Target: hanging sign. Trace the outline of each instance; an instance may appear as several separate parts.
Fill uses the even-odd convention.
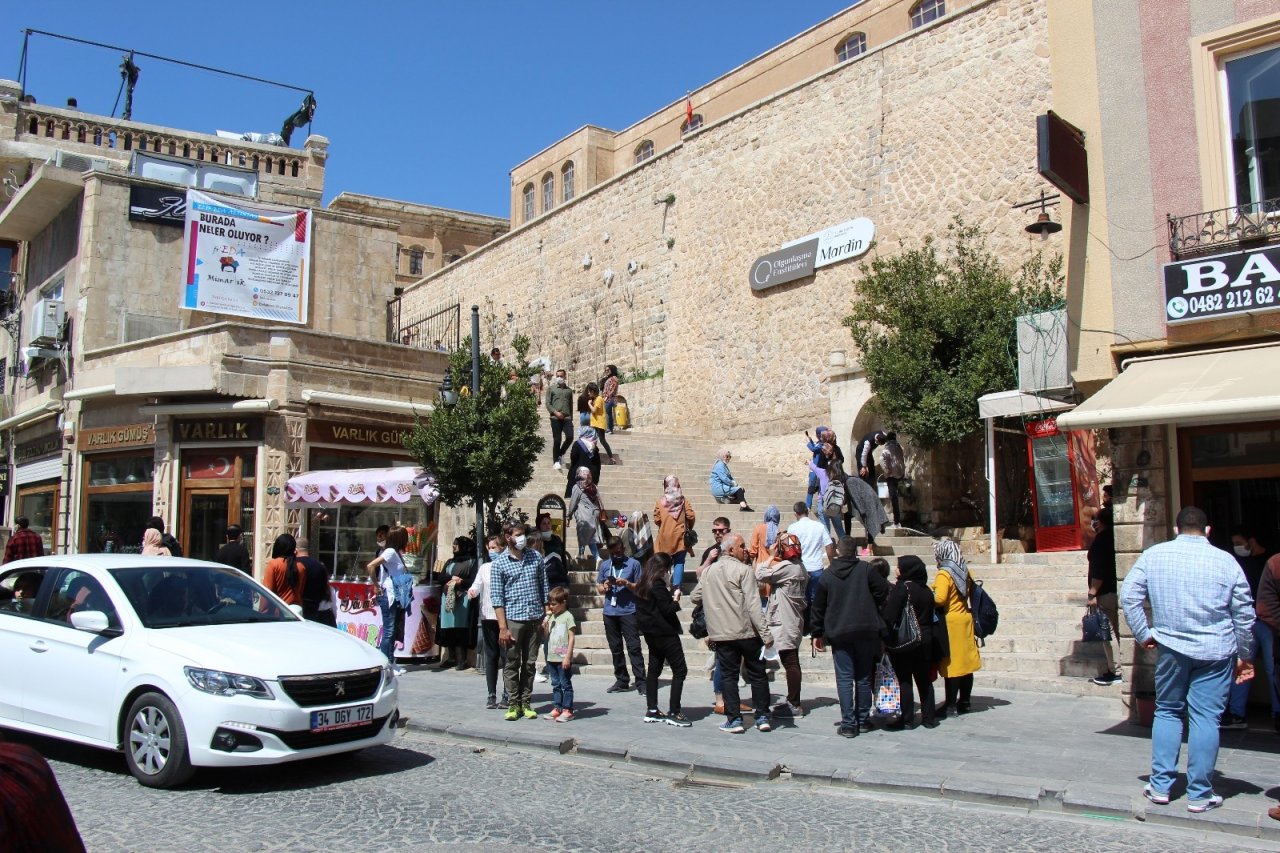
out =
[[[1280,309],[1280,245],[1264,248],[1166,264],[1163,268],[1166,305],[1166,322],[1171,323],[1224,317]]]
[[[311,214],[310,210],[268,207],[239,198],[223,197],[188,189],[185,222],[183,309],[301,324],[306,324],[311,236]]]

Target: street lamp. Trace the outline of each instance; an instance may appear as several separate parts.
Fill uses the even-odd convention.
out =
[[[471,357],[472,369],[471,386],[472,398],[476,407],[477,425],[479,421],[480,403],[480,342],[479,337],[480,329],[479,306],[474,304],[471,308]],[[481,553],[481,548],[486,535],[483,503],[478,496],[475,500],[476,524],[476,551],[477,555]]]
[[[457,404],[458,400],[458,394],[453,388],[451,371],[447,366],[440,387],[440,393],[442,402],[445,407],[451,408]]]

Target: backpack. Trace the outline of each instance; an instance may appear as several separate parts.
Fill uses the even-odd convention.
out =
[[[413,599],[414,576],[404,569],[394,572],[389,572],[392,588],[393,599],[390,603],[408,611]]]
[[[843,516],[845,503],[847,499],[847,492],[844,483],[838,479],[832,478],[828,484],[822,495],[822,507],[824,515],[831,518],[839,518]]]
[[[171,556],[176,557],[183,557],[184,555],[182,547],[176,538],[171,534],[166,532],[162,534],[161,542],[163,546],[169,550]]]
[[[979,639],[983,639],[996,632],[999,615],[998,610],[992,598],[983,589],[981,581],[972,580],[970,584],[969,606],[973,619],[975,636]]]

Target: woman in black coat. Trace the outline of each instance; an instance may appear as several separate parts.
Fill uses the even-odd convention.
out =
[[[592,473],[592,482],[598,486],[600,482],[601,459],[595,430],[589,425],[580,428],[578,438],[571,444],[569,463],[567,467],[567,483],[564,497],[569,498],[576,481],[577,472],[580,467],[585,467]]]
[[[628,585],[635,597],[637,625],[646,642],[649,656],[646,677],[647,710],[644,722],[664,722],[675,727],[689,727],[692,723],[682,714],[681,701],[683,684],[688,672],[680,636],[682,630],[677,616],[681,606],[674,599],[666,581],[673,565],[670,555],[659,553],[651,557],[645,565],[639,581]],[[665,663],[671,667],[672,677],[667,715],[662,714],[657,705],[658,681]]]
[[[920,628],[921,642],[908,650],[888,652],[900,685],[902,708],[901,720],[887,728],[894,730],[915,728],[914,716],[915,706],[914,684],[919,693],[922,723],[927,729],[936,727],[934,690],[931,675],[933,665],[934,596],[928,585],[927,567],[919,557],[907,555],[898,559],[898,582],[891,590],[881,612],[889,633],[889,644],[896,642],[897,626],[905,608],[909,606],[914,610]]]

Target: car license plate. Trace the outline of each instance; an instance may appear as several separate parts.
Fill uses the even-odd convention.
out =
[[[358,706],[325,710],[312,711],[310,715],[310,728],[312,732],[319,732],[336,730],[371,723],[373,719],[373,704],[366,704]]]

